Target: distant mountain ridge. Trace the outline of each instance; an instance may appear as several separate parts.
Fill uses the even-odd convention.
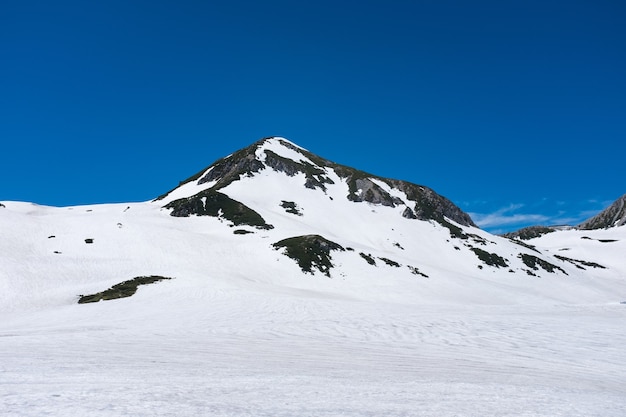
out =
[[[626,224],[626,194],[625,194],[619,198],[607,208],[595,216],[583,222],[577,226],[578,229],[587,230],[604,229],[614,227],[622,226]]]
[[[552,232],[571,229],[582,230],[592,230],[607,229],[622,226],[626,224],[626,194],[619,198],[603,211],[575,226],[544,226],[538,225],[526,227],[513,232],[503,234],[504,237],[526,240],[533,239]]]

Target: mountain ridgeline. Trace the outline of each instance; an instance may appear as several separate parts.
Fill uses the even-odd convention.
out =
[[[504,237],[514,239],[529,240],[560,230],[574,229],[577,230],[592,230],[607,229],[626,225],[626,194],[619,198],[608,207],[596,215],[575,226],[529,226],[510,233],[503,234]]]
[[[154,295],[169,293],[165,288],[204,293],[215,288],[287,293],[404,303],[523,303],[540,300],[573,302],[614,297],[615,288],[626,288],[622,259],[626,241],[623,223],[624,203],[622,199],[584,225],[603,230],[583,230],[573,227],[538,227],[525,229],[512,236],[496,236],[475,226],[470,217],[451,202],[426,186],[380,177],[324,159],[281,137],[264,139],[219,160],[153,201],[58,208],[10,201],[0,201],[0,223],[6,236],[0,255],[4,268],[3,283],[16,276],[18,281],[39,283],[27,288],[13,283],[2,287],[16,290],[5,294],[6,306],[32,304],[33,296],[46,301],[53,295],[57,302],[92,303],[129,298],[146,300]],[[47,279],[51,274],[60,279]]]
[[[626,224],[626,194],[618,199],[607,208],[595,216],[585,221],[577,226],[578,229],[585,230],[605,229],[607,228],[621,226]]]
[[[568,275],[568,271],[562,265],[573,262],[578,269],[592,264],[586,261],[566,260],[541,252],[521,240],[542,235],[551,230],[537,229],[504,239],[479,230],[468,215],[446,198],[427,187],[400,180],[384,178],[327,160],[306,150],[283,138],[272,137],[263,139],[218,160],[154,201],[175,217],[212,216],[233,230],[234,235],[249,235],[240,242],[256,242],[257,251],[273,250],[293,259],[304,273],[313,274],[319,272],[332,279],[331,270],[338,264],[339,275],[345,277],[357,275],[364,262],[372,268],[391,268],[404,274],[427,278],[438,275],[432,259],[440,259],[450,267],[453,263],[462,275],[474,268],[485,271],[503,269],[510,273],[522,272],[526,276],[541,276],[546,273]]]
[[[209,186],[194,195],[172,201],[165,206],[173,209],[172,216],[211,215],[204,206],[207,198],[211,199],[212,213],[217,213],[219,207],[214,204],[216,196],[223,195],[218,191],[245,177],[252,177],[266,170],[272,170],[290,177],[300,174],[304,176],[303,187],[324,193],[329,185],[335,184],[337,178],[347,185],[345,198],[355,203],[365,202],[390,207],[403,207],[402,216],[409,219],[431,220],[444,224],[448,223],[446,218],[465,226],[475,226],[470,216],[447,199],[427,187],[404,181],[384,178],[326,160],[305,150],[282,138],[265,138],[218,161],[181,183],[179,187],[192,182],[199,186]],[[254,214],[254,210],[237,205],[239,210],[248,213],[235,219],[232,215],[232,206],[237,203],[225,196],[220,199],[224,202],[223,214],[237,225],[248,225],[262,227],[269,227],[264,222],[260,222]],[[289,153],[299,159],[282,156],[276,151],[276,146],[293,151]],[[170,192],[156,199],[164,199]],[[275,146],[264,147],[269,142]]]

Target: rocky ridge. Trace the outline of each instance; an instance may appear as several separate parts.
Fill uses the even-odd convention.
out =
[[[374,267],[384,266],[400,269],[412,274],[427,278],[431,275],[422,271],[424,266],[410,254],[404,253],[405,247],[396,239],[390,249],[398,255],[394,258],[389,256],[389,251],[352,250],[355,239],[336,233],[336,224],[353,223],[364,240],[392,241],[390,236],[375,235],[367,231],[375,221],[378,228],[387,224],[393,234],[404,232],[414,234],[416,230],[435,227],[442,231],[431,237],[433,246],[441,245],[443,251],[453,250],[446,256],[475,258],[479,269],[504,269],[512,273],[519,271],[532,276],[544,273],[568,275],[567,270],[558,265],[570,262],[541,252],[521,241],[550,232],[551,228],[532,228],[508,237],[503,244],[487,233],[479,230],[468,215],[446,198],[427,187],[400,180],[385,178],[327,160],[306,150],[283,138],[270,137],[262,139],[217,161],[181,183],[175,189],[154,200],[175,217],[204,216],[216,217],[234,229],[233,234],[246,235],[272,230],[283,220],[277,217],[277,211],[291,216],[298,226],[286,235],[279,230],[270,246],[296,262],[304,273],[313,274],[317,271],[330,278],[335,262],[332,257],[354,257]],[[320,217],[330,218],[330,229],[320,230],[316,224]],[[409,227],[415,222],[431,226]],[[398,224],[403,230],[397,231]]]
[[[607,208],[595,216],[583,222],[577,226],[578,229],[585,230],[605,229],[608,228],[622,226],[626,224],[626,194],[619,198]]]
[[[310,189],[317,189],[324,192],[327,186],[334,183],[329,174],[334,173],[349,186],[345,198],[356,203],[365,202],[390,207],[405,207],[401,215],[408,219],[433,220],[444,224],[446,218],[465,226],[475,226],[470,216],[444,197],[427,187],[404,181],[384,178],[324,159],[282,138],[265,138],[247,147],[219,160],[181,183],[179,187],[192,182],[199,186],[209,184],[208,190],[216,192],[245,177],[253,176],[268,168],[292,177],[298,174],[304,174],[305,180],[303,186]],[[185,210],[175,210],[172,215],[183,216],[191,214],[204,214],[203,205],[193,201],[207,197],[203,192],[187,197]],[[296,160],[279,155],[272,150],[262,147],[269,141],[273,141],[281,146],[290,149],[303,158]],[[389,189],[406,194],[406,201],[383,188],[384,184]],[[181,201],[170,202],[168,207],[181,206]],[[166,197],[173,190],[157,198],[157,201]]]

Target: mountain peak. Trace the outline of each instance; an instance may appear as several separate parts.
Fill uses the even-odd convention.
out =
[[[272,137],[267,137],[260,140],[256,142],[260,146],[269,146],[267,147],[277,146],[286,148],[298,151],[303,151],[308,152],[308,151],[290,140],[283,137],[277,136],[270,136]]]
[[[585,230],[599,229],[603,229],[625,225],[626,223],[626,194],[619,198],[607,208],[595,216],[578,225],[577,228]]]
[[[260,176],[265,177],[273,173],[273,184],[262,183],[267,191],[266,197],[270,199],[270,192],[281,192],[288,193],[285,183],[288,177],[300,182],[300,188],[316,190],[320,199],[333,199],[333,196],[356,203],[365,203],[399,209],[402,216],[409,219],[432,220],[445,225],[448,219],[465,226],[475,226],[470,217],[450,201],[427,187],[404,181],[385,178],[332,162],[314,154],[283,137],[266,137],[215,162],[210,166],[183,182],[175,189],[156,199],[168,204],[182,198],[206,198],[206,191],[220,192],[228,195],[231,188],[241,189],[243,180],[249,185],[248,192],[258,193],[259,181],[246,181]],[[195,214],[188,204],[184,203],[186,213]],[[285,195],[283,199],[289,200],[289,195]]]

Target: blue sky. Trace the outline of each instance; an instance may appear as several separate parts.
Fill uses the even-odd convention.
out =
[[[455,202],[487,230],[501,232],[532,224],[577,223],[597,212],[625,193],[623,159],[626,147],[626,2],[618,1],[283,1],[40,1],[5,1],[0,6],[0,135],[2,139],[0,200],[21,200],[56,206],[150,200],[219,158],[266,136],[281,135],[328,159],[377,174],[426,185]]]

